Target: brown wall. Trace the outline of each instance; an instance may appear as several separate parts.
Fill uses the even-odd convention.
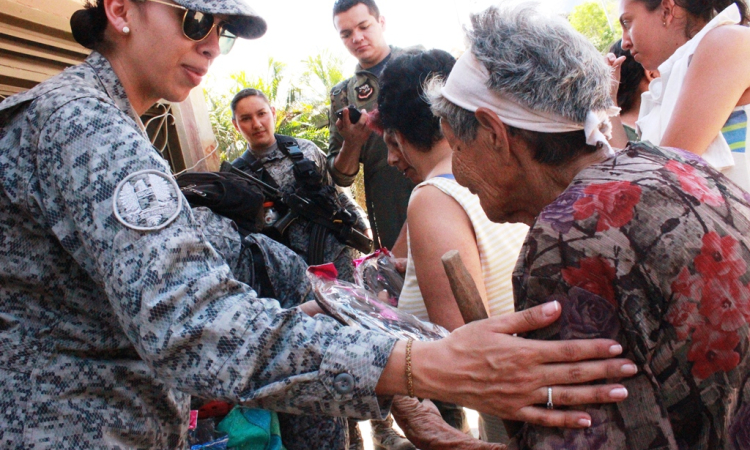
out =
[[[70,0],[0,0],[0,95],[6,95],[27,89],[40,82],[58,73],[66,67],[83,61],[90,51],[74,42],[69,26],[70,15],[81,6],[81,2]]]

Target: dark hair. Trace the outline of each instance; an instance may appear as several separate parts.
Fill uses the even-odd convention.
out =
[[[505,124],[509,134],[521,137],[526,143],[532,153],[533,158],[536,162],[553,166],[560,166],[574,160],[583,155],[593,153],[597,151],[599,147],[587,144],[584,130],[556,133],[544,133],[521,129]]]
[[[234,120],[237,105],[242,99],[253,96],[261,97],[270,107],[270,102],[265,94],[261,91],[257,89],[251,88],[246,88],[241,90],[235,95],[230,104],[230,106],[232,113],[232,117]]]
[[[621,45],[623,41],[620,39],[611,46],[610,51],[617,57],[625,56],[626,58],[621,67],[621,74],[619,87],[617,95],[618,106],[622,109],[622,112],[628,112],[633,108],[640,94],[638,88],[642,80],[646,75],[645,71],[642,65],[633,58],[629,50],[623,50]]]
[[[746,2],[742,0],[675,0],[675,4],[686,10],[691,15],[707,22],[711,20],[717,12],[720,12],[734,3],[738,6],[741,16],[741,24],[748,25],[748,8]],[[654,11],[662,4],[662,0],[636,0],[645,4],[648,11]],[[693,37],[690,32],[692,25],[689,21],[685,34],[689,37]]]
[[[380,88],[378,99],[378,107],[380,124],[385,131],[398,131],[416,148],[423,151],[429,151],[442,137],[439,118],[433,115],[428,102],[424,95],[424,82],[435,76],[447,78],[456,61],[454,57],[442,50],[431,50],[402,55],[391,59],[387,64],[379,80]]]
[[[338,0],[334,3],[333,12],[334,17],[339,14],[347,11],[359,4],[364,4],[368,9],[369,13],[377,19],[381,18],[380,17],[380,12],[378,7],[373,0]]]
[[[104,41],[104,33],[107,27],[108,21],[104,7],[104,0],[95,0],[94,4],[91,0],[87,0],[84,9],[78,10],[74,12],[70,19],[70,25],[74,39],[80,44],[86,48],[91,49],[95,49],[101,46]]]

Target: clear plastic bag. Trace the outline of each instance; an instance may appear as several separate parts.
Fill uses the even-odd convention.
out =
[[[354,277],[356,284],[363,287],[376,294],[381,301],[386,301],[389,305],[394,307],[398,305],[398,299],[404,283],[404,277],[397,270],[394,264],[392,255],[387,249],[383,248],[369,255],[354,261],[355,268]],[[385,291],[385,296],[381,293]]]
[[[312,285],[318,305],[330,316],[345,325],[371,330],[377,330],[399,339],[412,338],[416,340],[426,341],[437,340],[447,336],[449,332],[441,326],[420,320],[412,315],[396,309],[380,301],[374,293],[358,285],[336,279],[337,273],[332,263],[308,268],[307,275]]]

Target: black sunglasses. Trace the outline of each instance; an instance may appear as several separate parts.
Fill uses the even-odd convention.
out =
[[[182,28],[184,36],[193,41],[201,41],[207,38],[216,26],[214,15],[209,13],[204,13],[192,10],[179,5],[159,0],[147,0],[180,9],[185,11],[182,20]],[[218,23],[219,41],[219,45],[222,56],[228,54],[237,39],[237,35],[233,28],[231,23],[225,22]]]

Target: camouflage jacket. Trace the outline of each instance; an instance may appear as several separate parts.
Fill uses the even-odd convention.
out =
[[[365,192],[368,214],[376,244],[379,237],[381,244],[391,249],[406,219],[408,202],[414,184],[406,178],[395,168],[387,164],[387,148],[382,138],[373,132],[360,152],[360,161],[363,165]],[[360,109],[371,111],[377,108],[377,101],[379,90],[378,78],[372,73],[358,65],[354,76],[338,84],[331,90],[330,129],[328,168],[334,181],[341,186],[350,186],[354,181],[355,176],[349,176],[336,170],[333,163],[343,144],[344,140],[335,125],[337,119],[335,112],[351,104]],[[391,47],[391,56],[397,56],[404,51]]]
[[[255,155],[279,187],[295,184],[293,172],[293,162],[278,148],[278,143],[275,143],[261,154]],[[360,252],[340,242],[333,234],[329,233],[326,237],[324,255],[325,261],[334,263],[341,279],[353,282],[353,260],[361,256]],[[288,228],[289,247],[302,257],[308,262],[307,257],[311,233],[311,223],[304,218],[300,218]],[[334,185],[326,167],[326,155],[312,142],[305,139],[295,138],[305,157],[315,163],[319,172],[323,175],[323,184],[328,185]],[[346,192],[340,191],[338,195],[342,205],[358,216],[357,228],[364,232],[369,226],[362,210]],[[249,149],[245,153],[253,151]]]
[[[382,416],[384,406],[373,391],[395,341],[382,335],[340,327],[331,318],[310,319],[297,309],[282,310],[276,300],[260,299],[250,287],[234,279],[228,261],[208,241],[172,177],[168,165],[152,147],[109,62],[95,51],[84,63],[0,104],[0,448],[144,448],[185,448],[190,394],[292,413],[346,415],[364,418]]]

